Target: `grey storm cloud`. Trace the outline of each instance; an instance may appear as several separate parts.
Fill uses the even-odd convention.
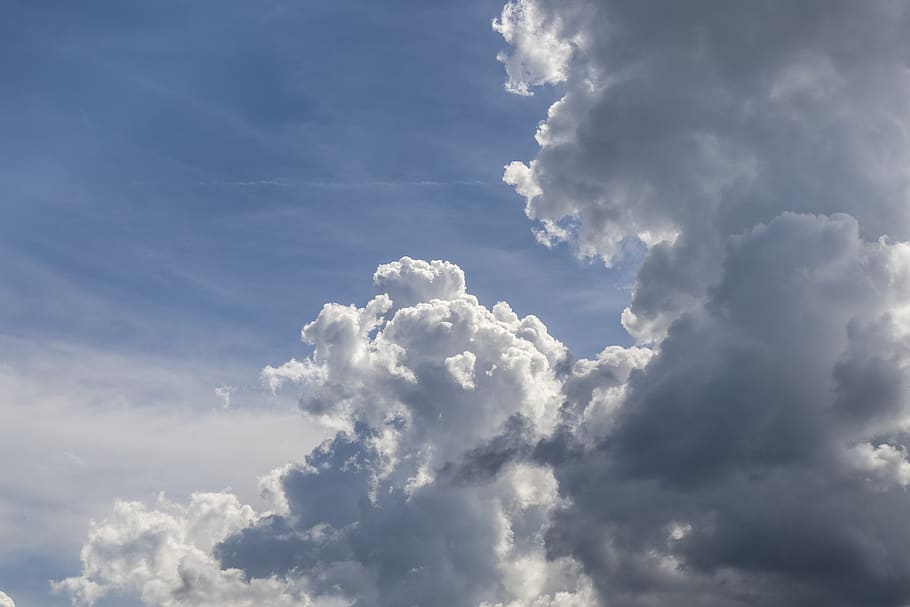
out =
[[[900,2],[814,2],[513,0],[493,24],[511,47],[502,53],[510,91],[523,95],[553,84],[563,93],[537,131],[537,158],[508,165],[504,177],[524,197],[539,240],[548,247],[567,242],[579,256],[612,264],[627,256],[643,256],[624,324],[639,345],[606,347],[595,359],[575,359],[535,316],[520,317],[505,303],[484,307],[467,289],[463,271],[452,263],[405,258],[379,267],[373,278],[377,296],[361,307],[329,304],[302,330],[312,354],[263,371],[263,381],[272,391],[297,386],[301,412],[334,434],[301,462],[279,467],[260,481],[272,510],[258,513],[229,493],[197,493],[185,504],[119,502],[110,518],[94,525],[82,553],[83,572],[55,585],[86,605],[110,593],[129,592],[153,606],[296,606],[635,607],[681,605],[713,607],[814,605],[896,607],[910,603],[908,408],[910,345],[910,37],[910,7]]]

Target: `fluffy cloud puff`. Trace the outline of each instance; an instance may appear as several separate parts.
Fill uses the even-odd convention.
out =
[[[0,607],[15,607],[15,604],[11,598],[6,594],[0,590]]]
[[[252,523],[256,515],[250,507],[241,505],[233,495],[221,493],[194,494],[186,507],[161,498],[152,510],[137,502],[117,502],[111,516],[100,524],[94,524],[81,554],[83,568],[82,575],[54,583],[54,589],[70,594],[74,605],[90,605],[110,594],[124,593],[138,597],[144,604],[170,607],[209,606],[245,607],[256,605],[272,605],[284,607],[303,607],[345,604],[331,601],[312,602],[300,582],[274,578],[248,580],[240,570],[224,570],[212,554],[213,547],[226,537]]]
[[[512,53],[501,52],[497,57],[505,66],[509,79],[506,85],[508,91],[522,95],[533,95],[530,87],[565,82],[567,75],[567,67],[574,51],[574,44],[563,37],[559,25],[552,17],[548,20],[535,3],[509,3],[504,7],[501,18],[493,21],[493,28],[503,36],[507,42],[515,47],[516,52]]]

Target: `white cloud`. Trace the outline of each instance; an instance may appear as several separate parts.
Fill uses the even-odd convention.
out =
[[[234,391],[233,387],[227,385],[223,385],[215,388],[214,393],[222,402],[225,409],[230,408],[231,404],[231,396]]]
[[[0,607],[15,607],[15,604],[11,597],[4,593],[5,592],[0,591]]]
[[[464,390],[474,390],[475,386],[476,355],[469,351],[466,351],[461,354],[454,355],[445,359],[445,364],[447,369],[452,376]]]
[[[885,482],[886,486],[892,484],[905,487],[910,483],[910,464],[907,460],[907,448],[902,446],[898,447],[888,444],[883,444],[875,446],[869,443],[861,443],[847,450],[848,458],[857,471],[875,480]]]
[[[396,307],[408,307],[420,302],[426,302],[436,299],[449,300],[461,297],[466,294],[465,278],[462,270],[456,265],[446,261],[435,260],[430,262],[403,257],[399,261],[380,265],[373,277],[377,290],[388,295]]]
[[[54,589],[69,593],[76,605],[90,605],[112,591],[132,593],[148,605],[207,607],[239,607],[253,605],[271,605],[283,607],[309,607],[316,604],[307,597],[304,589],[286,580],[258,579],[247,581],[240,570],[222,570],[212,554],[213,547],[226,537],[250,524],[256,516],[252,508],[240,504],[235,496],[223,493],[197,494],[192,496],[187,507],[160,498],[152,510],[137,502],[116,502],[112,515],[99,524],[94,524],[81,554],[83,575],[54,583]]]
[[[422,455],[432,462],[457,455],[468,445],[474,445],[493,436],[511,415],[524,415],[543,436],[556,424],[561,388],[555,369],[566,356],[566,347],[549,335],[541,322],[533,316],[520,318],[503,302],[488,310],[466,291],[462,270],[449,262],[402,260],[379,267],[373,280],[379,294],[363,308],[330,304],[303,331],[304,340],[314,346],[313,356],[303,361],[293,361],[278,369],[267,368],[263,375],[276,386],[275,378],[290,378],[302,383],[301,408],[323,420],[328,426],[353,431],[353,421],[363,421],[378,429],[399,418],[407,430],[395,434],[385,446],[388,457],[421,449],[421,445],[433,447]]]
[[[494,30],[500,33],[513,48],[513,53],[501,52],[497,58],[504,64],[509,77],[506,87],[510,92],[522,95],[532,95],[531,87],[547,84],[555,84],[565,81],[567,65],[574,51],[574,45],[560,34],[560,24],[549,15],[545,14],[536,3],[525,0],[515,0],[504,5],[500,19],[492,21]]]

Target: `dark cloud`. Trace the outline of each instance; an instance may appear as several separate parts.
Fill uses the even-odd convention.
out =
[[[685,604],[838,605],[901,605],[909,599],[910,555],[899,512],[910,505],[900,471],[856,458],[856,445],[891,444],[903,466],[905,444],[898,438],[907,409],[898,395],[905,384],[906,339],[891,320],[889,258],[894,251],[862,241],[853,218],[785,215],[730,242],[722,279],[712,290],[705,306],[676,320],[648,368],[633,377],[614,429],[589,455],[555,466],[561,492],[573,502],[550,531],[551,549],[580,558],[608,604],[644,605],[682,600]],[[652,560],[659,556],[675,563],[664,580]],[[751,599],[736,595],[752,587]]]

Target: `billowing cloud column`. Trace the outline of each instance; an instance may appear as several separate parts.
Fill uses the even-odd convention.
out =
[[[547,441],[561,495],[568,503],[547,535],[549,553],[581,560],[605,605],[903,605],[910,601],[910,555],[906,525],[908,469],[908,263],[910,159],[910,8],[896,2],[655,2],[632,0],[513,0],[494,25],[513,47],[502,55],[513,90],[530,92],[537,83],[563,83],[564,93],[538,129],[538,157],[508,165],[504,177],[523,197],[541,243],[567,243],[581,256],[611,264],[624,257],[644,256],[623,324],[637,340],[655,344],[657,353],[643,372],[630,376],[608,425],[590,433],[581,422]]]

